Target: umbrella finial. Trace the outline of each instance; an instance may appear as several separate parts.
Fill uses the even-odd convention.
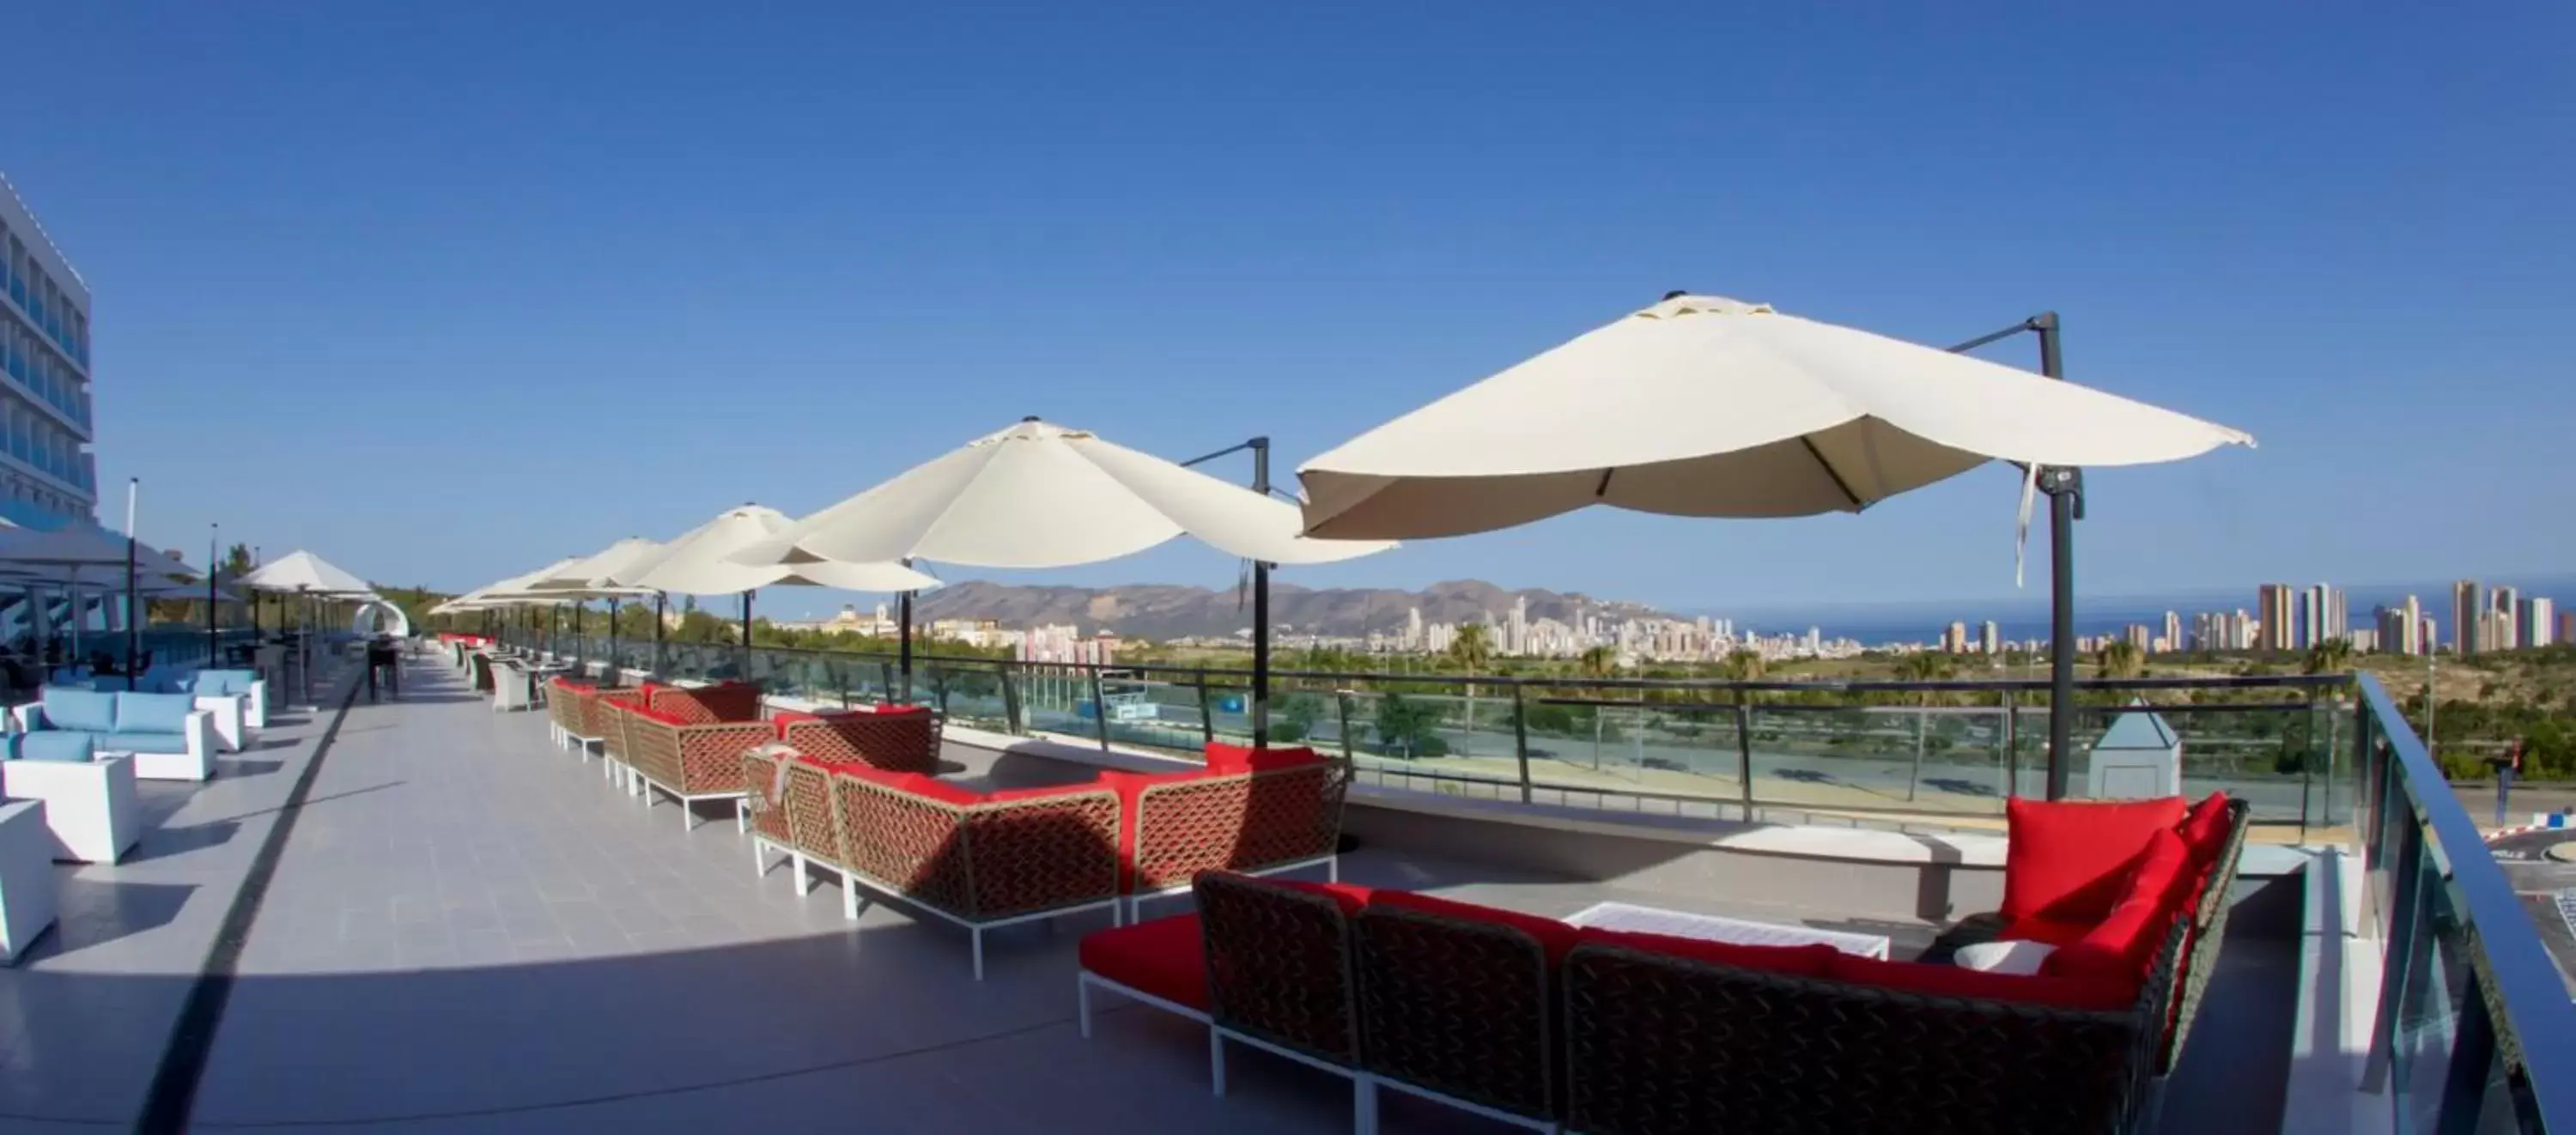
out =
[[[1033,423],[1041,421],[1040,415],[1027,415],[1020,419],[1023,423]]]
[[[1666,302],[1692,294],[1687,289],[1679,289],[1666,292],[1661,298],[1661,302]]]

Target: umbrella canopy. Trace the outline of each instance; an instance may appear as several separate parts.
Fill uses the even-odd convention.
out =
[[[593,555],[565,561],[525,579],[522,589],[532,592],[556,593],[565,598],[650,596],[650,589],[620,585],[612,578],[638,561],[657,555],[662,545],[640,538],[626,538]]]
[[[129,538],[92,525],[82,524],[49,531],[10,526],[0,527],[0,562],[10,565],[69,569],[74,572],[88,568],[123,568],[129,556]],[[186,578],[198,574],[173,553],[139,544],[131,549],[140,571]],[[39,574],[58,575],[50,571]]]
[[[1300,467],[1307,533],[1325,537],[1425,538],[1493,531],[1598,503],[1655,513],[1712,517],[1787,517],[1859,509],[1996,459],[2055,466],[2131,465],[2181,459],[2253,438],[2236,430],[2004,365],[1717,297],[1678,294],[1369,431]]]
[[[1092,434],[1029,418],[805,518],[730,557],[740,564],[801,566],[822,560],[856,563],[914,560],[1003,568],[1044,568],[1086,564],[1139,552],[1186,533],[1230,554],[1274,564],[1315,564],[1351,558],[1390,548],[1387,542],[1315,539],[1302,535],[1297,508],[1227,482],[1105,441]]]
[[[895,562],[851,563],[820,561],[790,565],[778,563],[755,565],[733,562],[732,556],[789,528],[793,522],[776,510],[748,503],[725,512],[609,574],[611,582],[633,587],[688,594],[733,594],[771,586],[806,585],[881,592],[921,590],[938,586],[940,580]]]
[[[441,611],[459,611],[518,605],[537,605],[572,602],[580,597],[574,594],[533,592],[530,588],[537,581],[560,573],[578,562],[578,557],[559,560],[535,571],[503,579],[468,592],[440,605]]]
[[[237,584],[254,590],[354,597],[373,593],[372,585],[308,551],[299,550],[262,566],[238,579]]]

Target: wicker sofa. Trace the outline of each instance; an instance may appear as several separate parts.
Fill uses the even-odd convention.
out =
[[[647,686],[638,698],[612,697],[603,702],[620,739],[616,755],[627,771],[630,788],[650,806],[656,790],[680,803],[684,829],[694,829],[699,822],[691,805],[704,800],[742,800],[745,795],[742,753],[768,744],[774,737],[773,726],[761,718],[758,688],[745,685],[685,689]],[[737,810],[737,828],[747,826],[747,817]]]
[[[861,765],[887,771],[936,775],[942,723],[929,707],[904,707],[821,712],[789,711],[774,715],[780,741],[797,751],[829,763]]]
[[[1094,783],[981,794],[916,773],[886,771],[855,762],[828,762],[778,746],[741,754],[738,767],[749,797],[746,810],[760,872],[767,873],[763,846],[779,846],[793,857],[800,892],[810,886],[810,870],[818,865],[844,876],[844,916],[858,918],[860,887],[892,897],[970,931],[974,974],[979,981],[984,971],[983,932],[994,927],[1100,908],[1119,908],[1121,803],[1116,791]]]
[[[1930,961],[1890,962],[1842,954],[1827,946],[1758,947],[1573,927],[1550,919],[1398,892],[1207,873],[1195,886],[1200,912],[1100,931],[1084,939],[1077,988],[1084,1036],[1090,1033],[1091,992],[1104,987],[1210,1024],[1213,1086],[1223,1094],[1225,1046],[1247,1044],[1352,1078],[1358,1130],[1374,1130],[1378,1086],[1421,1095],[1520,1126],[1628,1135],[1680,1132],[2117,1132],[2133,1130],[2185,1037],[2224,929],[2224,910],[2243,836],[2245,806],[2216,796],[2112,866],[2101,921],[2062,941],[2036,975],[2007,975]]]
[[[1161,774],[1103,773],[1099,780],[1119,792],[1126,821],[1120,846],[1127,870],[1121,886],[1133,920],[1148,899],[1188,891],[1197,875],[1214,869],[1261,876],[1322,865],[1330,878],[1338,878],[1337,848],[1348,779],[1345,769],[1308,748],[1256,750],[1212,743],[1205,750],[1205,769]]]

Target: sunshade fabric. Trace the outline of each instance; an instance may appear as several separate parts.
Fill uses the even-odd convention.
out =
[[[296,592],[354,597],[372,593],[373,588],[367,582],[307,551],[299,550],[262,566],[237,580],[238,585],[257,590],[280,592]]]
[[[637,588],[686,594],[729,594],[775,586],[809,585],[878,592],[921,590],[939,586],[938,579],[895,562],[853,563],[827,562],[755,565],[733,562],[731,556],[790,527],[791,520],[775,509],[748,504],[727,511],[611,573],[611,582]]]
[[[616,584],[614,576],[636,562],[657,555],[661,546],[654,541],[638,538],[626,538],[591,556],[577,558],[558,568],[552,568],[524,583],[523,590],[557,594],[568,599],[591,597],[607,598],[647,594],[647,590]]]
[[[1327,537],[1418,538],[1489,532],[1594,504],[1667,514],[1716,517],[1788,517],[1862,508],[1995,459],[2068,466],[2114,466],[2178,460],[2226,444],[2253,444],[2245,433],[2032,372],[1719,297],[1683,295],[1608,324],[1379,427],[1301,466],[1307,533]]]
[[[1297,508],[1222,480],[1108,442],[1088,433],[1030,418],[805,518],[732,557],[737,563],[806,564],[819,560],[859,563],[915,559],[987,567],[1033,569],[1086,564],[1133,554],[1186,533],[1232,555],[1281,564],[1328,563],[1385,549],[1384,542],[1319,540],[1301,536]]]

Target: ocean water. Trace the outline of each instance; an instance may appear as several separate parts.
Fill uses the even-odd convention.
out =
[[[2044,582],[2027,595],[2001,599],[1886,604],[1794,605],[1749,606],[1732,610],[1710,605],[1692,613],[1733,619],[1740,635],[1747,627],[1766,635],[1820,629],[1826,638],[1848,638],[1867,644],[1936,641],[1952,620],[1967,622],[1973,637],[1981,620],[1993,619],[2004,641],[2046,639],[2050,632],[2049,602]],[[2165,612],[2177,612],[2188,635],[2193,614],[2205,611],[2256,610],[2257,589],[2250,585],[2240,589],[2182,592],[2157,596],[2085,596],[2079,591],[2076,606],[2077,634],[2084,637],[2118,633],[2131,624],[2145,624],[2159,633]],[[2344,585],[2348,615],[2354,628],[2370,628],[2375,606],[2401,604],[2409,593],[2417,597],[2447,643],[2452,633],[2450,581],[2428,584]],[[2520,579],[2495,578],[2488,584],[2518,587],[2523,597],[2550,597],[2563,612],[2576,594],[2576,576]]]

